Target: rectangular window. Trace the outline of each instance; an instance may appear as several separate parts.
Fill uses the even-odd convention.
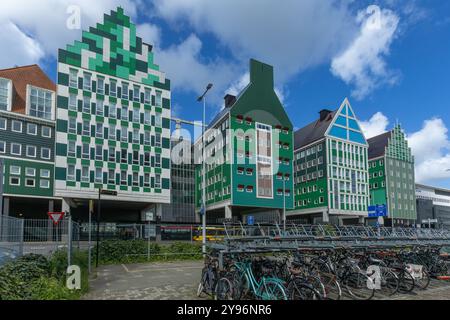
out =
[[[2,153],[2,154],[6,153],[6,142],[4,141],[0,141],[0,153]]]
[[[144,112],[144,124],[147,125],[151,125],[151,118],[150,111],[146,110]]]
[[[144,166],[150,166],[151,162],[149,161],[151,161],[150,152],[145,152],[144,155]]]
[[[49,138],[51,138],[52,134],[52,130],[51,128],[46,126],[42,126],[41,131],[41,133],[42,137]]]
[[[78,95],[70,93],[69,96],[68,109],[72,111],[77,111],[77,96]]]
[[[95,149],[96,159],[97,160],[102,161],[103,159],[103,146],[101,145],[96,145]]]
[[[155,187],[156,189],[160,189],[161,187],[161,176],[160,174],[156,174],[155,177]]]
[[[27,126],[27,134],[32,135],[37,135],[37,125],[32,123],[28,123]]]
[[[68,120],[68,133],[73,134],[77,134],[77,125],[76,118],[72,117],[71,116]]]
[[[115,152],[115,147],[109,147],[108,152],[108,158],[110,162],[115,162],[116,160],[115,155],[116,157]]]
[[[75,181],[75,165],[68,165],[67,174],[67,180],[70,181]]]
[[[100,77],[98,77],[97,82],[97,93],[101,95],[104,95],[105,91],[104,92],[105,88],[105,83],[104,78]]]
[[[161,107],[162,105],[162,92],[156,91],[156,95],[155,102],[156,107]]]
[[[144,176],[144,187],[148,187],[146,188],[150,187],[150,175],[149,173],[145,173]]]
[[[85,73],[84,72],[83,79],[83,90],[87,91],[91,91],[91,82],[92,78],[91,74]]]
[[[109,95],[112,97],[117,97],[117,82],[115,80],[111,80],[110,83],[110,88]]]
[[[132,178],[133,186],[139,186],[139,174],[137,172],[133,172]]]
[[[85,182],[90,182],[89,171],[89,167],[87,166],[82,166],[81,175],[81,181],[87,183]]]
[[[76,145],[75,141],[68,141],[68,149],[67,156],[70,157],[76,157]]]
[[[18,143],[11,143],[11,154],[18,156],[22,155],[22,145]]]
[[[121,185],[127,185],[127,172],[123,170],[122,170],[120,175],[121,179]]]
[[[78,89],[78,71],[74,69],[70,69],[69,74],[69,87],[73,88]]]
[[[128,142],[128,128],[124,126],[122,126],[121,131],[121,141],[124,142]]]
[[[102,139],[103,137],[103,123],[96,123],[96,138],[98,138]]]
[[[121,162],[123,163],[127,163],[128,161],[128,154],[126,149],[121,149]]]
[[[0,110],[7,111],[11,110],[10,102],[11,86],[11,82],[10,80],[1,78],[0,81]]]
[[[122,83],[122,99],[127,100],[129,99],[129,85],[126,83]]]
[[[128,109],[124,106],[122,106],[121,113],[121,120],[128,121]]]
[[[26,149],[26,156],[29,157],[36,158],[36,146],[27,146]]]
[[[34,168],[26,168],[25,171],[25,175],[28,177],[35,177],[36,175],[36,169]]]
[[[89,136],[90,136],[90,121],[88,120],[83,120],[82,131],[82,135]]]
[[[95,171],[95,183],[102,183],[103,181],[103,175],[102,168],[96,168]]]
[[[41,150],[41,158],[44,159],[49,160],[51,157],[51,152],[50,148],[42,147]]]
[[[89,159],[90,157],[90,147],[88,143],[83,143],[82,146],[82,158],[85,159]]]
[[[273,185],[272,162],[272,128],[269,126],[257,123],[257,128],[256,136],[257,150],[257,179],[258,197],[265,198],[273,198]]]
[[[135,122],[139,123],[140,121],[140,112],[139,108],[133,108],[133,122]]]
[[[156,133],[155,136],[155,147],[161,147],[161,133]]]
[[[7,122],[5,118],[0,118],[0,130],[6,130],[6,126]]]
[[[21,173],[21,167],[17,166],[10,166],[10,174],[13,175],[20,175]]]
[[[10,185],[13,186],[19,186],[20,184],[20,178],[18,177],[10,177]]]
[[[41,179],[40,182],[40,188],[45,189],[49,189],[50,187],[50,181],[48,180]]]
[[[96,115],[99,116],[103,116],[104,114],[104,105],[102,100],[97,100],[96,103]]]
[[[116,140],[116,125],[112,124],[110,124],[109,130],[108,134],[109,132],[109,139],[112,140]]]
[[[146,104],[150,104],[151,102],[151,90],[147,88],[145,89],[144,98],[144,103]]]
[[[162,118],[161,114],[157,113],[155,116],[155,126],[158,127],[162,127]]]
[[[133,143],[138,143],[140,142],[140,138],[139,129],[133,129]]]
[[[115,103],[110,103],[109,108],[109,117],[115,119],[117,116],[117,107]]]
[[[138,165],[139,163],[139,151],[134,150],[133,153],[133,164]]]
[[[22,133],[22,123],[21,121],[13,120],[12,123],[12,131],[15,132]]]
[[[108,172],[108,184],[115,184],[115,171],[113,169],[109,169]]]
[[[83,103],[82,112],[90,114],[91,112],[91,107],[90,98],[88,97],[83,97]]]
[[[155,154],[155,167],[160,168],[161,166],[161,154],[157,153],[159,154]]]
[[[26,188],[27,187],[35,187],[35,179],[30,178],[26,178],[25,181]]]
[[[133,100],[136,102],[140,102],[140,88],[138,86],[134,86],[133,89]]]

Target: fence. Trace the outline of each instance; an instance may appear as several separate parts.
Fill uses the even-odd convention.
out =
[[[5,216],[0,216],[0,255],[5,256],[14,256],[23,254],[23,226],[24,220]]]

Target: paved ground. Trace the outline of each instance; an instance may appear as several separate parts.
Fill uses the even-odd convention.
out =
[[[160,263],[106,266],[100,267],[98,271],[98,278],[91,281],[89,294],[83,298],[91,300],[190,300],[197,299],[196,292],[200,278],[203,262],[177,262],[175,263]]]
[[[197,299],[196,292],[203,264],[200,260],[199,262],[182,262],[105,266],[100,267],[98,271],[98,277],[90,283],[91,288],[89,294],[84,297],[84,299],[95,300],[193,300]],[[406,300],[450,300],[450,281],[444,281],[432,280],[428,289],[424,291],[415,290],[413,293],[398,295],[389,298],[376,294],[375,299]]]

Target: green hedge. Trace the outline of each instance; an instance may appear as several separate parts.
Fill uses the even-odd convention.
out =
[[[82,278],[82,289],[73,291],[66,288],[67,251],[57,251],[48,259],[44,256],[32,254],[26,255],[12,261],[8,262],[0,268],[0,300],[68,300],[79,299],[83,293],[88,292],[87,253],[76,251],[73,253],[72,264],[80,266]]]
[[[100,242],[99,247],[99,264],[139,263],[142,262],[168,261],[185,260],[195,260],[202,259],[202,253],[201,244],[193,243],[186,243],[180,242],[169,244],[164,244],[150,243],[150,259],[148,259],[148,242],[144,240],[108,240]],[[94,247],[92,253],[94,263],[96,258],[96,247]]]

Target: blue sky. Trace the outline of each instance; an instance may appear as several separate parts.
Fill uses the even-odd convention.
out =
[[[301,127],[314,120],[321,108],[336,109],[347,96],[360,119],[367,136],[379,134],[391,128],[398,120],[406,131],[416,159],[417,181],[450,188],[450,142],[447,129],[450,125],[450,58],[450,0],[399,0],[363,1],[341,0],[330,1],[302,0],[273,1],[269,0],[223,1],[189,0],[101,0],[96,2],[80,0],[3,0],[0,4],[0,40],[9,50],[0,52],[0,68],[33,63],[39,63],[51,77],[56,78],[56,49],[80,37],[81,30],[70,30],[65,27],[68,7],[74,4],[80,8],[82,29],[102,20],[102,14],[121,5],[138,26],[139,35],[155,47],[155,60],[173,83],[172,102],[175,116],[190,120],[201,120],[201,109],[195,99],[209,81],[215,85],[208,102],[208,119],[212,118],[221,107],[223,97],[227,92],[236,93],[246,85],[249,58],[256,58],[274,66],[276,77],[276,88],[294,125]],[[45,15],[47,19],[35,19]]]

